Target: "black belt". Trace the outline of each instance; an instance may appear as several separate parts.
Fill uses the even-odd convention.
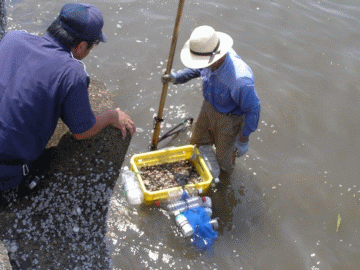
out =
[[[6,165],[11,166],[20,165],[24,165],[25,163],[24,161],[20,160],[0,160],[0,165]]]
[[[0,160],[0,167],[1,165],[8,166],[22,166],[23,176],[25,176],[29,174],[29,168],[27,164],[24,161],[20,160]]]

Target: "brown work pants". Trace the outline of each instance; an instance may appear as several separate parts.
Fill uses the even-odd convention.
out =
[[[200,145],[207,144],[214,144],[216,148],[216,157],[221,169],[231,174],[234,168],[235,162],[235,142],[241,130],[242,121],[242,117],[237,115],[227,115],[219,112],[208,102],[204,100],[202,107],[195,125],[193,133],[190,140],[190,144],[196,144]]]

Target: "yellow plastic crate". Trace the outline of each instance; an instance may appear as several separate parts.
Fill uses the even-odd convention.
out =
[[[144,203],[149,205],[156,201],[160,201],[168,198],[168,192],[176,190],[181,188],[180,186],[162,190],[152,191],[147,190],[141,177],[139,170],[142,167],[159,165],[167,163],[172,163],[184,160],[189,160],[193,153],[194,147],[193,145],[187,145],[185,146],[177,147],[160,150],[139,154],[133,155],[130,162],[131,164],[131,170],[135,173],[140,184],[140,186],[144,194]],[[212,181],[212,175],[203,159],[199,154],[198,148],[195,148],[195,154],[199,155],[197,159],[193,163],[198,173],[203,180],[198,183],[185,185],[185,187],[194,187],[205,192],[209,188]]]

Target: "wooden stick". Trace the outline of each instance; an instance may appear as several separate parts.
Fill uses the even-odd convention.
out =
[[[182,12],[185,0],[179,0],[179,2],[175,24],[172,39],[168,62],[167,64],[167,68],[165,72],[165,74],[169,74],[171,71],[172,66],[174,57],[175,50],[177,41],[179,28],[181,19]],[[163,110],[167,93],[168,83],[167,81],[163,86],[160,102],[159,106],[158,115],[155,119],[155,123],[153,136],[152,141],[151,150],[156,150],[159,138],[161,121],[162,123],[163,119],[162,118],[163,114]]]
[[[6,13],[5,4],[5,0],[0,0],[0,40],[2,39],[5,34],[6,30]]]

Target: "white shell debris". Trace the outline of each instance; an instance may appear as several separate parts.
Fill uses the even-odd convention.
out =
[[[90,269],[94,269],[96,264],[102,269],[110,269],[111,261],[110,257],[98,256],[108,249],[106,237],[106,215],[111,196],[113,190],[105,183],[111,179],[116,182],[117,177],[113,177],[119,174],[109,168],[108,173],[92,174],[90,178],[83,175],[75,176],[70,176],[60,173],[54,174],[56,179],[50,187],[41,190],[34,196],[29,196],[25,207],[16,208],[16,203],[11,208],[14,219],[2,239],[7,250],[16,255],[15,258],[21,262],[29,263],[36,269],[44,260],[35,252],[44,251],[51,246],[59,247],[58,256],[63,253],[70,254],[69,260],[76,265]],[[24,253],[23,246],[30,246],[37,242],[33,254]],[[66,267],[66,265],[56,262],[57,267]],[[66,250],[60,250],[67,246]],[[103,242],[98,241],[103,238]],[[88,196],[84,198],[84,194]]]

